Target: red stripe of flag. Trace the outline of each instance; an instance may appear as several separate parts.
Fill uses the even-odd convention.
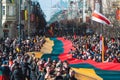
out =
[[[93,16],[104,21],[108,24],[110,24],[110,21],[104,17],[96,13],[93,13],[92,16]]]

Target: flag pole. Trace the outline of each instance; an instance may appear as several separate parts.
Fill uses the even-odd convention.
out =
[[[102,36],[102,62],[104,62],[104,52],[105,54],[104,45],[104,36]]]
[[[86,6],[86,0],[83,0],[83,9],[82,13],[83,11],[82,15],[83,19],[83,23],[86,22],[86,16],[85,12]]]
[[[101,15],[102,11],[101,7],[102,7],[101,5],[100,10],[101,8],[101,12],[97,12],[96,9],[92,14],[92,20],[97,21],[95,22],[103,23],[99,25],[101,30],[100,31],[101,37],[103,37],[101,41],[102,42],[101,47],[103,44],[103,48],[100,50],[102,61],[103,63],[104,61],[104,56],[105,52],[104,47],[104,42],[105,40],[103,36],[104,35],[103,32],[104,34],[103,30],[104,32],[103,25],[103,24],[110,25],[111,23],[109,19],[102,14]],[[102,5],[102,2],[99,3]]]
[[[101,29],[102,41],[102,56],[101,54],[102,58],[102,62],[104,62],[104,42],[103,29],[103,24],[101,24]]]
[[[101,29],[102,41],[102,56],[101,54],[102,58],[102,62],[104,62],[104,53],[105,55],[104,50],[104,38],[103,34],[104,36],[103,32],[104,34],[103,29],[103,24],[101,24]],[[100,12],[103,13],[102,8],[102,0],[100,0],[99,4],[100,2]]]

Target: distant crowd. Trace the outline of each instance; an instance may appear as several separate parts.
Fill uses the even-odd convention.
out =
[[[70,49],[72,50],[68,53],[71,53],[72,54],[74,58],[85,60],[89,59],[93,60],[97,62],[102,62],[102,52],[100,48],[100,36],[96,34],[92,35],[84,36],[67,36],[64,38],[71,40],[75,49],[75,50]],[[120,38],[109,38],[105,37],[104,40],[104,62],[109,62],[120,63]]]

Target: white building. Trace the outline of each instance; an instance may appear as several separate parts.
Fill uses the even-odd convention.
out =
[[[3,37],[4,38],[8,37],[13,38],[18,37],[19,33],[18,35],[18,29],[17,29],[19,18],[19,0],[14,0],[14,3],[11,3],[10,0],[2,0],[2,10],[1,8],[2,12],[2,21],[1,19],[2,23],[2,27],[0,27],[1,32],[0,30],[1,33],[0,34],[0,38]],[[25,3],[29,0],[21,0],[21,10],[24,10],[26,4]],[[22,23],[25,27],[25,31],[27,28],[27,21],[21,19],[21,25]],[[20,34],[23,35],[23,33]],[[22,18],[22,15],[21,16]]]
[[[9,0],[2,0],[2,25],[1,30],[0,37],[12,37],[17,35],[16,33],[16,29],[15,26],[16,28],[15,22],[16,24],[16,7],[15,3],[10,3]]]

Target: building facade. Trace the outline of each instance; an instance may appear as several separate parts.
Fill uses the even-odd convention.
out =
[[[11,1],[13,0],[2,0],[2,25],[1,30],[2,30],[0,34],[0,37],[5,38],[7,37],[14,38],[18,37],[18,31],[19,17],[19,1],[18,0],[14,0],[14,2]],[[21,8],[23,5],[22,6],[23,2],[21,2],[21,3]],[[22,23],[22,20],[21,21]]]
[[[9,0],[2,0],[2,18],[1,22],[2,20],[2,25],[1,30],[0,37],[5,37],[9,36],[12,37],[13,35],[12,36],[13,32],[16,32],[14,29],[15,29],[15,27],[14,23],[16,23],[16,9],[15,4],[10,3]],[[15,34],[16,33],[14,33],[14,34]]]
[[[25,36],[30,36],[34,33],[35,33],[37,27],[39,27],[40,25],[39,23],[43,23],[45,22],[44,17],[45,17],[42,11],[39,3],[38,2],[34,2],[31,0],[20,0],[22,2],[19,2],[19,0],[2,0],[1,1],[0,3],[3,5],[0,7],[2,9],[0,9],[1,11],[0,12],[2,12],[1,23],[2,23],[0,27],[1,32],[0,34],[0,38],[4,38],[8,37],[13,38],[17,38],[19,35],[19,23],[21,26],[21,35],[19,36],[25,37],[23,36],[27,37]],[[42,26],[44,25],[41,25],[41,27]],[[42,20],[41,18],[42,16]],[[15,2],[12,2],[13,1]]]
[[[0,32],[2,32],[2,0],[0,0]],[[2,33],[0,36],[1,38]]]

